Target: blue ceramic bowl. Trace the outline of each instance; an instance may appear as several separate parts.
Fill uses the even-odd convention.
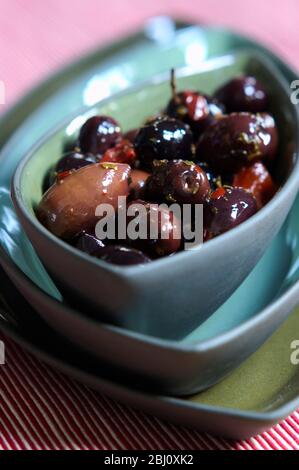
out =
[[[299,184],[298,149],[298,115],[296,107],[290,102],[288,85],[274,65],[262,54],[245,51],[235,53],[234,60],[228,61],[223,57],[213,62],[212,71],[208,61],[203,65],[200,73],[190,74],[189,69],[178,72],[178,88],[198,88],[210,93],[227,79],[241,73],[251,73],[265,83],[271,98],[272,111],[278,123],[281,141],[279,156],[279,166],[282,177],[282,187],[270,202],[260,212],[238,227],[195,250],[179,253],[172,257],[158,260],[145,266],[127,267],[117,267],[87,256],[56,238],[37,221],[34,214],[34,208],[42,196],[42,185],[46,172],[58,160],[67,141],[76,137],[79,128],[86,118],[96,113],[112,115],[118,119],[125,130],[136,126],[148,116],[158,111],[169,98],[168,79],[159,77],[127,93],[115,96],[97,106],[66,121],[39,142],[21,162],[15,174],[12,189],[14,203],[23,226],[40,257],[60,287],[82,301],[82,305],[88,305],[104,320],[143,333],[165,338],[180,338],[206,319],[232,294],[254,267],[283,223],[296,196]]]

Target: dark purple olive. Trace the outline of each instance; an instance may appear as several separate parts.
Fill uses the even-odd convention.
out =
[[[205,206],[204,213],[204,224],[206,229],[212,236],[216,236],[229,230],[235,227],[248,219],[257,212],[257,206],[255,198],[248,192],[240,188],[224,188],[222,187],[217,189],[212,195],[208,205]]]
[[[105,243],[101,240],[100,240],[94,235],[85,231],[80,234],[76,240],[75,245],[75,247],[84,252],[88,254],[93,256],[97,256],[101,250],[105,247]]]
[[[80,130],[78,142],[78,145],[83,153],[90,153],[102,155],[107,150],[115,145],[117,141],[121,136],[121,130],[119,125],[113,118],[106,116],[93,116],[87,120]]]
[[[150,175],[150,173],[137,169],[132,169],[130,175],[130,182],[129,186],[130,190],[130,198],[131,200],[138,199],[143,199],[145,195],[145,185],[147,180]]]
[[[127,197],[129,194],[129,178],[131,170],[130,166],[126,164],[106,163],[98,163],[84,167],[72,172],[56,182],[45,194],[37,207],[36,212],[37,217],[42,224],[51,232],[58,237],[67,240],[72,240],[84,230],[89,232],[90,228],[94,228],[96,224],[100,219],[96,214],[98,207],[103,204],[110,204],[115,210],[118,206],[119,196]]]
[[[148,253],[153,257],[159,257],[172,254],[180,249],[181,243],[181,229],[180,224],[173,211],[158,206],[158,204],[151,204],[145,201],[139,200],[134,200],[128,206],[128,225],[127,227],[128,243],[134,247]],[[134,231],[131,224],[135,227],[134,219],[138,215],[138,233],[144,231],[145,235],[144,239],[138,238],[134,239],[130,236],[131,234],[130,230]]]
[[[101,249],[98,253],[97,257],[107,262],[117,265],[127,266],[131,265],[142,264],[146,264],[152,260],[141,251],[131,248],[126,247],[117,245],[110,245]]]
[[[152,260],[140,251],[135,249],[117,245],[107,245],[104,241],[100,240],[94,235],[87,232],[82,232],[77,238],[75,243],[75,247],[84,252],[94,257],[104,260],[113,264],[124,265],[132,265],[136,264],[147,263]]]
[[[98,158],[93,154],[84,154],[78,151],[71,151],[73,152],[66,153],[58,162],[55,169],[56,172],[59,173],[72,170],[76,170],[85,166],[98,162]]]
[[[267,111],[268,99],[266,91],[262,84],[254,77],[250,76],[241,76],[232,79],[226,83],[215,92],[215,96],[219,101],[225,105],[227,112],[249,112],[254,113]]]
[[[272,159],[275,155],[277,148],[277,135],[274,120],[269,115],[261,114],[254,115],[249,113],[233,113],[223,117],[207,128],[198,141],[196,152],[196,159],[199,161],[206,161],[213,171],[225,174],[236,172],[242,167],[263,159],[268,160]],[[273,127],[269,129],[269,121],[272,120]]]
[[[56,167],[50,169],[45,179],[43,189],[45,193],[52,185],[56,182],[60,175],[65,176],[69,172],[74,170],[78,170],[84,166],[90,165],[98,162],[98,158],[94,155],[90,153],[89,154],[85,154],[76,149],[74,149],[64,154],[58,162]]]
[[[166,114],[171,117],[178,119],[189,125],[193,132],[195,141],[197,140],[200,134],[208,126],[216,119],[223,114],[224,108],[217,100],[200,93],[192,91],[182,91],[184,92],[177,93],[169,102],[166,109]]]
[[[137,156],[144,167],[151,168],[153,160],[160,160],[165,159],[167,160],[182,159],[192,160],[192,156],[193,137],[189,127],[185,124],[177,119],[166,117],[161,117],[141,127],[135,139],[134,145],[137,152]]]
[[[55,168],[49,171],[45,180],[44,187],[44,191],[54,184],[59,174],[65,174],[73,170],[76,170],[85,166],[98,162],[98,158],[92,154],[84,154],[79,151],[75,149],[64,154],[57,164]]]
[[[201,167],[192,162],[180,160],[159,160],[154,162],[152,175],[147,179],[145,191],[146,198],[155,202],[161,202],[165,201],[169,203],[190,204],[200,204],[206,201],[210,192],[210,185],[207,176]]]

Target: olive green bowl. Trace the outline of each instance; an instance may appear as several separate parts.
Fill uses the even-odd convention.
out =
[[[69,119],[43,138],[24,158],[19,165],[13,178],[12,189],[13,200],[22,224],[39,256],[63,292],[78,300],[84,307],[91,306],[97,311],[101,319],[142,333],[170,339],[179,339],[210,316],[237,288],[254,267],[283,223],[295,198],[299,185],[298,146],[299,127],[296,107],[290,101],[288,84],[268,58],[260,54],[248,50],[213,59],[202,64],[200,72],[186,69],[178,70],[178,89],[195,88],[210,93],[227,79],[241,73],[253,74],[264,83],[271,98],[271,110],[279,126],[280,144],[277,168],[277,176],[281,183],[281,188],[271,201],[257,214],[240,226],[196,249],[179,253],[174,256],[158,260],[143,266],[118,267],[90,257],[68,245],[54,236],[37,221],[34,211],[42,196],[43,181],[48,171],[60,158],[64,148],[76,139],[80,126],[90,115],[103,114],[114,116],[120,123],[124,131],[139,125],[149,116],[159,111],[168,101],[170,94],[168,76],[157,77],[128,92],[114,96],[91,109],[85,110]]]

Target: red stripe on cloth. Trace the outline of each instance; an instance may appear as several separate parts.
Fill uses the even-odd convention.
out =
[[[41,387],[45,387],[47,390],[47,397],[50,393],[50,400],[57,408],[64,418],[64,427],[70,431],[66,436],[72,445],[80,449],[93,449],[94,447],[88,422],[82,413],[80,407],[82,407],[83,399],[76,399],[73,394],[69,395],[60,387],[59,382],[55,380],[55,374],[53,375],[50,368],[47,374],[43,373],[40,369],[44,369],[41,363],[40,368],[36,370],[35,377]],[[32,363],[32,358],[29,358],[30,362]]]
[[[125,447],[122,441],[119,437],[120,435],[122,437],[121,431],[117,428],[116,432],[109,427],[109,417],[110,416],[106,417],[106,411],[102,404],[102,400],[97,401],[93,405],[91,391],[85,387],[81,387],[78,383],[72,381],[71,388],[71,392],[79,401],[84,403],[89,409],[89,414],[95,418],[94,423],[98,430],[102,435],[102,439],[104,439],[106,443],[106,448],[117,448],[124,449]],[[62,377],[60,377],[65,386],[68,387],[67,381]]]
[[[18,354],[18,349],[15,345],[11,349],[14,353],[14,359],[13,363],[17,374],[23,382],[26,388],[30,386],[33,394],[33,398],[31,406],[35,409],[39,407],[43,412],[45,419],[45,424],[49,423],[53,433],[58,432],[59,434],[59,440],[60,446],[63,445],[67,450],[71,449],[72,450],[79,449],[80,445],[73,445],[72,439],[70,439],[66,431],[69,427],[68,422],[65,416],[61,411],[53,399],[50,392],[47,387],[44,387],[43,384],[36,380],[39,365],[37,361],[36,367],[28,368],[27,361],[23,361],[25,355],[28,359],[28,355],[22,352],[22,355]],[[75,435],[72,436],[76,439]]]
[[[0,449],[7,450],[84,449],[135,450],[204,450],[209,449],[216,450],[225,449],[246,450],[299,449],[299,412],[295,413],[277,426],[259,436],[243,441],[231,441],[165,423],[156,418],[121,405],[52,369],[24,351],[12,341],[5,338],[6,350],[6,365],[0,367],[0,392],[2,404],[0,411]]]
[[[13,428],[10,432],[10,427],[8,426],[7,428],[5,421],[5,417],[4,419],[3,414],[5,414],[5,411],[1,411],[0,422],[0,427],[1,429],[0,436],[2,443],[3,448],[7,449],[8,450],[23,450],[10,435],[11,432],[15,432]]]
[[[282,439],[287,443],[288,443],[289,449],[290,449],[294,448],[295,450],[298,446],[298,443],[293,438],[292,434],[286,431],[286,428],[280,424],[279,424],[273,428],[273,432],[277,433],[280,437]]]
[[[116,445],[115,442],[119,443],[122,445],[120,441],[117,440],[111,431],[107,426],[107,424],[103,417],[99,412],[98,407],[94,407],[91,402],[90,397],[83,387],[78,393],[77,389],[78,385],[76,383],[72,383],[72,389],[70,389],[70,384],[69,386],[68,381],[61,377],[61,384],[74,394],[77,400],[82,403],[84,411],[88,420],[92,423],[92,427],[94,431],[96,439],[95,441],[95,445],[99,445],[98,442],[98,437],[100,433],[101,439],[106,442],[104,447],[108,449]],[[99,419],[94,420],[95,416]]]
[[[128,444],[128,449],[134,449],[139,450],[143,448],[148,445],[147,441],[143,436],[144,433],[137,420],[131,417],[131,413],[128,413],[126,409],[122,406],[115,402],[105,398],[106,397],[102,396],[103,401],[103,405],[106,406],[109,417],[112,420],[116,423],[119,421],[120,428],[124,429],[124,436],[126,436]],[[155,443],[151,444],[155,447]]]
[[[240,441],[242,442],[237,442],[233,444],[234,449],[237,450],[254,450],[249,444],[244,441]]]
[[[7,403],[3,403],[3,407],[1,415],[1,420],[2,424],[1,428],[4,435],[12,450],[20,450],[22,449],[27,450],[30,448],[26,440],[20,433],[19,426],[13,421],[9,415],[8,409],[5,405]]]
[[[257,436],[254,439],[250,439],[249,443],[250,442],[256,442],[256,444],[260,445],[261,449],[264,450],[269,450],[273,449],[269,444],[267,441],[267,433],[263,433],[265,434]]]
[[[299,426],[296,426],[296,424],[292,422],[292,418],[290,417],[289,416],[286,420],[279,424],[282,426],[286,429],[286,433],[287,431],[293,438],[298,445],[299,445]]]
[[[50,378],[49,376],[49,380],[46,375],[40,376],[40,380],[44,379],[46,386],[50,388],[56,400],[72,422],[76,439],[84,432],[85,439],[78,439],[78,443],[82,445],[88,450],[89,446],[94,447],[94,440],[95,436],[87,418],[84,415],[82,411],[82,405],[83,407],[85,402],[74,399],[74,393],[68,393],[67,387],[62,387],[59,382],[56,378],[49,369]]]
[[[9,396],[13,405],[17,411],[22,417],[23,422],[32,436],[32,439],[34,439],[36,449],[42,449],[49,450],[53,444],[49,440],[47,435],[42,428],[36,418],[35,412],[31,408],[31,416],[28,415],[28,402],[25,397],[26,391],[20,396],[17,388],[16,388],[8,374],[5,374],[5,383],[0,376],[1,385],[7,397]],[[1,394],[3,397],[3,390]],[[9,389],[6,389],[8,385]],[[4,402],[7,400],[4,398]],[[10,392],[13,391],[13,394]]]
[[[276,446],[277,446],[277,450],[291,450],[291,448],[288,444],[288,443],[282,435],[283,434],[279,433],[273,428],[266,433],[269,439],[271,439],[272,443]]]

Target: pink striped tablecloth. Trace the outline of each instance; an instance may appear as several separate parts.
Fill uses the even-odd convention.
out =
[[[6,103],[1,106],[3,110],[38,80],[60,65],[90,48],[112,39],[140,26],[145,19],[156,14],[171,14],[178,17],[230,26],[263,41],[299,69],[299,57],[298,0],[273,0],[269,1],[251,0],[246,7],[238,0],[209,0],[201,3],[190,0],[153,0],[147,3],[136,0],[42,0],[0,0],[0,80],[4,81],[6,90]],[[296,412],[281,423],[262,435],[242,442],[233,442],[166,424],[155,418],[122,406],[55,371],[27,353],[12,341],[0,336],[6,345],[6,365],[0,367],[0,449],[106,449],[110,450],[121,449],[176,449],[180,450],[215,449],[255,450],[260,449],[299,449],[299,413]]]
[[[281,423],[259,436],[243,441],[236,442],[214,437],[163,422],[156,418],[123,406],[100,394],[66,377],[27,353],[12,341],[0,335],[6,346],[6,365],[0,367],[0,395],[1,399],[0,418],[0,449],[9,450],[152,450],[299,450],[299,412],[296,412]]]

